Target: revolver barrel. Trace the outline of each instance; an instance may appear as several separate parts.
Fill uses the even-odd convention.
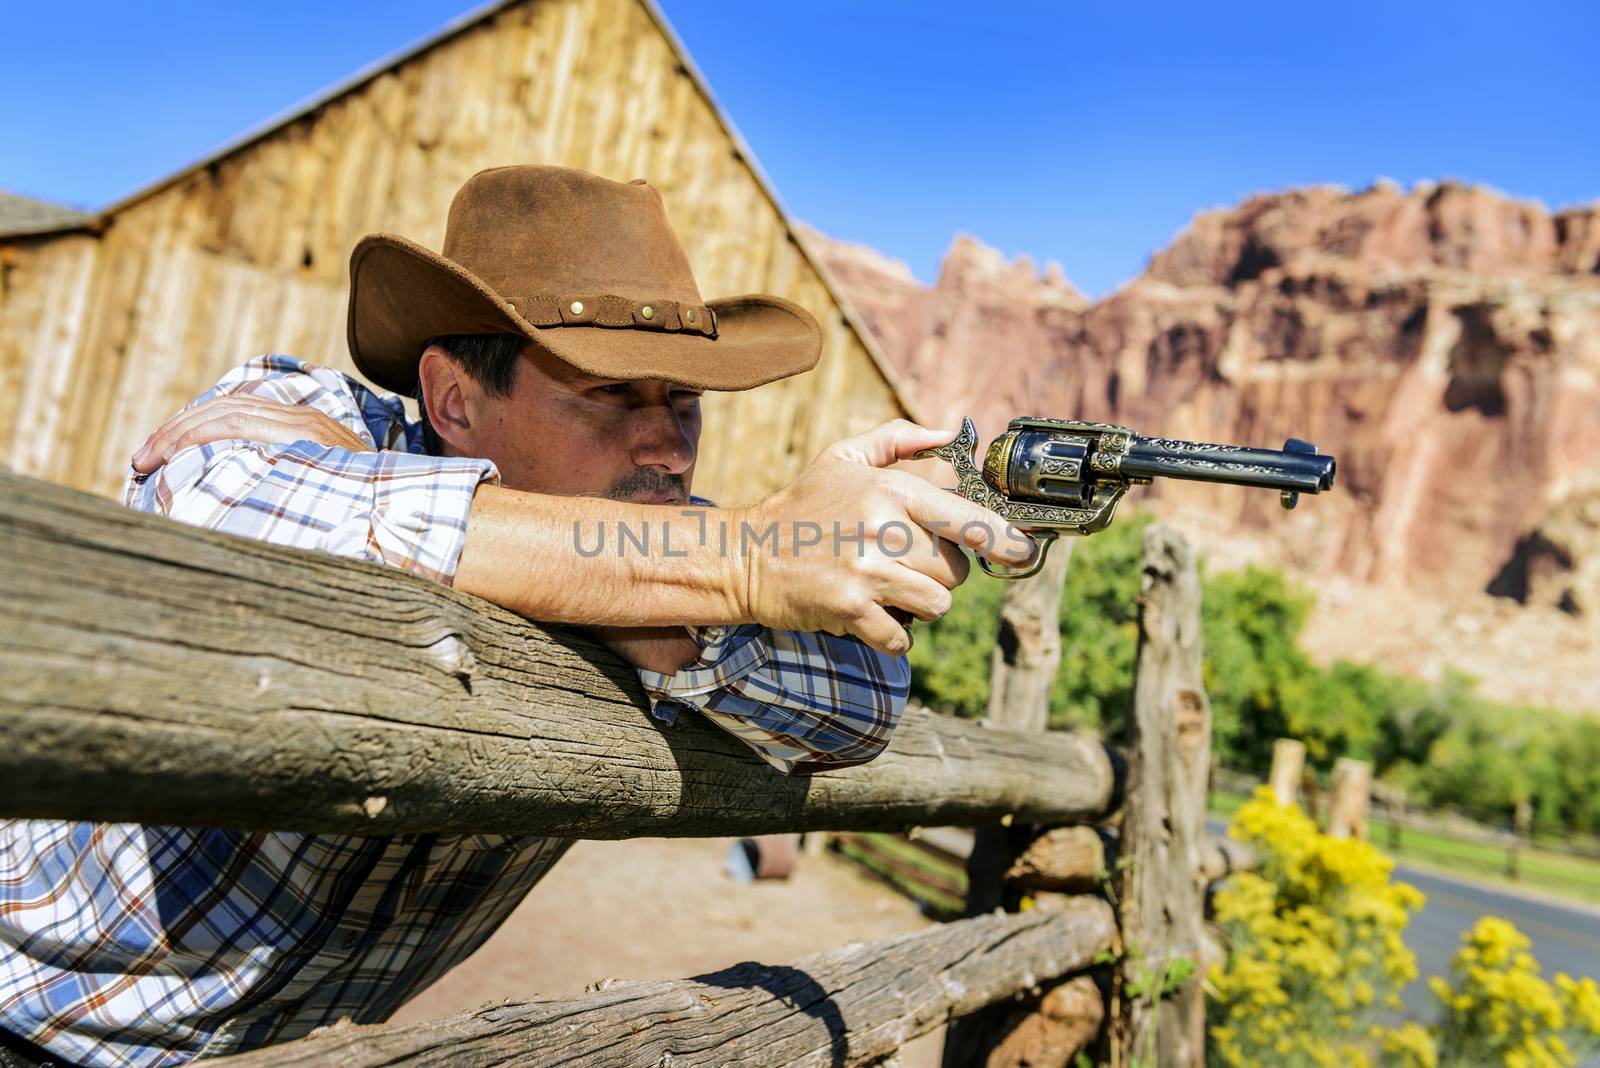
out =
[[[1292,438],[1281,451],[1166,439],[1135,437],[1118,467],[1124,476],[1144,479],[1163,477],[1273,489],[1295,493],[1320,493],[1333,488],[1336,466],[1334,457],[1318,454],[1311,444]]]

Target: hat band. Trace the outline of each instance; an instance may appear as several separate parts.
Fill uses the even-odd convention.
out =
[[[712,339],[718,337],[715,312],[707,305],[682,303],[673,300],[641,301],[609,294],[567,296],[536,295],[508,301],[514,311],[530,324],[540,327],[575,326],[594,326],[638,329],[680,333],[696,333]]]

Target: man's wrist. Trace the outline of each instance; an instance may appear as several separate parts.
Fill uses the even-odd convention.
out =
[[[720,519],[728,533],[726,539],[719,537],[714,551],[708,542],[706,549],[714,553],[720,567],[720,585],[723,590],[730,622],[739,623],[756,622],[753,598],[753,577],[752,554],[743,551],[743,533],[747,525],[754,526],[758,521],[758,505],[739,508],[722,509]]]

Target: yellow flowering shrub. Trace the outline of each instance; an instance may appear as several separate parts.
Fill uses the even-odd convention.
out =
[[[1502,1065],[1506,1068],[1572,1068],[1585,1052],[1600,1047],[1600,984],[1561,973],[1546,982],[1526,937],[1505,919],[1484,916],[1467,935],[1451,963],[1452,979],[1433,977],[1428,984],[1443,1007],[1439,1020],[1428,1025],[1411,1021],[1388,1027],[1374,1022],[1384,1009],[1400,1009],[1398,991],[1416,976],[1416,962],[1402,935],[1424,898],[1413,886],[1391,881],[1393,863],[1367,842],[1326,837],[1298,807],[1277,805],[1269,790],[1263,789],[1237,812],[1230,834],[1256,848],[1259,870],[1232,876],[1215,897],[1216,918],[1231,940],[1229,960],[1208,973],[1208,1049],[1216,1064],[1249,1065],[1451,1068]]]
[[[1402,1066],[1406,1068],[1437,1068],[1439,1061],[1436,1040],[1429,1029],[1418,1023],[1408,1021],[1391,1028],[1375,1028],[1371,1035],[1377,1040],[1382,1054],[1380,1064]]]
[[[1528,950],[1531,942],[1509,920],[1484,916],[1463,938],[1463,944],[1451,961],[1453,982],[1438,976],[1428,982],[1443,1008],[1436,1041],[1443,1063],[1502,1064],[1509,1068],[1571,1068],[1583,1050],[1600,1044],[1600,988],[1592,978],[1577,979],[1559,972],[1552,983],[1542,979],[1540,966]]]
[[[1384,1063],[1433,1068],[1435,1050],[1426,1032],[1413,1026],[1390,1030],[1373,1026],[1383,1008],[1399,1008],[1398,990],[1417,975],[1415,957],[1404,944],[1403,932],[1424,898],[1413,886],[1391,881],[1393,863],[1368,842],[1327,837],[1296,806],[1279,806],[1264,788],[1237,812],[1230,834],[1255,848],[1261,861],[1257,872],[1234,875],[1215,897],[1216,918],[1232,942],[1229,960],[1210,971],[1209,1046],[1216,1063],[1232,1065],[1369,1065],[1380,1051]]]

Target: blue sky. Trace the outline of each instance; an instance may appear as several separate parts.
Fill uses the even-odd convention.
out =
[[[1383,175],[1405,182],[1448,177],[1478,181],[1555,208],[1600,198],[1600,3],[1572,0],[1487,4],[1456,2],[1009,4],[744,0],[661,0],[664,10],[794,214],[834,235],[875,245],[929,280],[955,232],[969,232],[1009,253],[1059,260],[1079,287],[1099,296],[1133,275],[1201,209],[1233,203],[1253,192],[1321,181],[1361,188]],[[278,112],[471,10],[460,0],[89,3],[8,4],[5,91],[0,100],[0,187],[92,208],[108,203],[186,164]]]

